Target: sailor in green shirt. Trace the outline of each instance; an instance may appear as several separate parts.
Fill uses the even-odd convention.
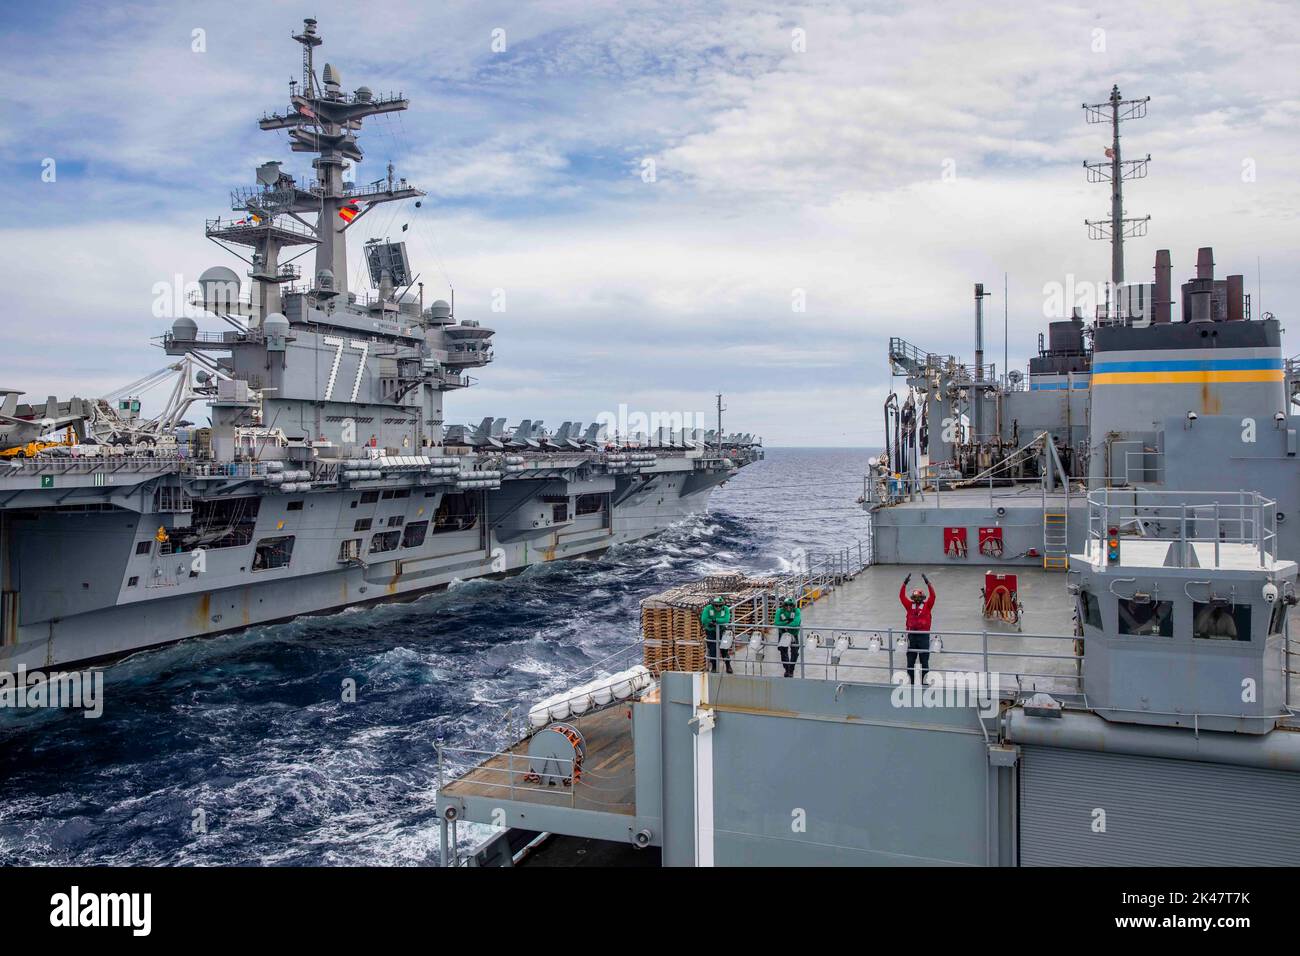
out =
[[[731,610],[721,596],[715,596],[701,611],[700,620],[705,633],[709,670],[716,671],[717,667],[719,637],[723,629],[731,623]],[[733,673],[729,651],[725,650],[722,653],[727,673]]]
[[[778,650],[784,669],[784,676],[788,678],[794,676],[795,667],[798,661],[800,644],[801,611],[792,597],[786,597],[774,615],[773,625],[778,628]]]

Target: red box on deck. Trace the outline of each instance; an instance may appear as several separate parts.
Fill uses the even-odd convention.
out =
[[[987,613],[995,596],[1004,592],[1011,597],[1015,597],[1017,593],[1017,574],[986,571],[984,582],[984,605]]]
[[[985,571],[983,598],[983,612],[986,619],[998,620],[1013,624],[1019,628],[1021,608],[1017,590],[1017,576],[1014,574]]]

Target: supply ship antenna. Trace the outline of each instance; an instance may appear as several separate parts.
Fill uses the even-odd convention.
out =
[[[1124,218],[1122,184],[1124,180],[1145,178],[1151,158],[1149,154],[1143,159],[1125,160],[1121,159],[1120,122],[1145,117],[1150,97],[1123,100],[1116,84],[1106,102],[1094,104],[1082,104],[1088,122],[1094,124],[1109,122],[1112,129],[1112,144],[1106,151],[1106,161],[1094,163],[1084,162],[1089,182],[1110,182],[1112,189],[1110,219],[1085,220],[1091,239],[1110,240],[1112,244],[1112,284],[1117,287],[1124,283],[1123,239],[1146,236],[1150,215],[1139,218]]]

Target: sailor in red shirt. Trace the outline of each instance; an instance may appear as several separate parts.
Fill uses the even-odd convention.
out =
[[[908,631],[907,671],[909,682],[914,682],[914,668],[919,658],[921,669],[921,683],[925,684],[925,678],[928,671],[932,611],[936,598],[936,591],[926,575],[921,575],[928,589],[928,596],[917,587],[908,595],[907,588],[911,575],[907,574],[900,588],[899,599],[906,611],[905,625]]]

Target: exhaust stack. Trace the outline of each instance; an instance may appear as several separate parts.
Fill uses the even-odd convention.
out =
[[[983,424],[982,420],[983,398],[982,386],[984,378],[983,315],[982,299],[990,293],[985,293],[983,283],[976,283],[974,287],[975,307],[975,355],[974,386],[971,405],[972,413],[971,418],[973,439],[977,443],[982,432]]]
[[[1227,275],[1227,321],[1244,321],[1244,275]]]
[[[1171,257],[1169,249],[1161,249],[1156,252],[1155,266],[1154,311],[1152,320],[1153,324],[1167,324],[1171,322],[1172,295],[1171,272]]]
[[[1203,247],[1198,250],[1197,263],[1197,279],[1202,280],[1213,280],[1214,276],[1214,269],[1213,252],[1212,247]]]
[[[1215,296],[1216,285],[1223,288],[1226,284],[1221,281],[1216,283],[1214,279],[1213,251],[1211,247],[1201,247],[1197,252],[1196,277],[1182,284],[1182,302],[1183,322],[1203,323],[1221,320],[1226,316],[1226,309],[1222,308],[1222,299],[1216,305]]]

